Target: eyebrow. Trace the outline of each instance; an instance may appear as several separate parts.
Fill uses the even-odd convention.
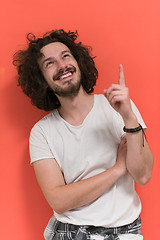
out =
[[[50,61],[54,59],[54,57],[50,57],[45,59],[42,61],[42,66],[43,66],[45,62]]]
[[[42,61],[42,66],[43,66],[45,62],[50,61],[54,59],[54,57],[49,57],[45,59]],[[67,52],[71,54],[72,53],[68,50],[65,50],[60,53],[62,55],[66,53]]]

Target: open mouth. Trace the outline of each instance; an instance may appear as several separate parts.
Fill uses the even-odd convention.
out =
[[[58,77],[56,80],[62,80],[67,78],[73,75],[73,71],[69,71],[71,72],[66,72],[63,74],[59,76]]]
[[[77,71],[76,70],[75,68],[69,68],[64,71],[61,71],[56,74],[53,78],[55,81],[58,80],[64,80],[69,78],[73,76],[71,75],[75,74],[73,73]]]

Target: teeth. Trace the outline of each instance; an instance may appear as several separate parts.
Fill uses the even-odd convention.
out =
[[[72,75],[71,72],[70,72],[66,74],[61,76],[60,79],[62,79],[67,78],[67,77]]]

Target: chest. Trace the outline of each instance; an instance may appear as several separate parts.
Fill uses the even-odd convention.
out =
[[[106,120],[106,119],[101,116],[100,118],[96,119],[92,116],[88,122],[83,125],[76,127],[71,126],[63,123],[58,123],[58,125],[55,129],[54,134],[51,134],[49,144],[52,151],[56,159],[60,166],[64,176],[66,183],[69,183],[81,180],[95,175],[106,170],[114,165],[116,160],[117,150],[118,146],[110,130],[110,126]]]

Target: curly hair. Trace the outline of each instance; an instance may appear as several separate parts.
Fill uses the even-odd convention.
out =
[[[75,39],[76,40],[78,35],[77,31],[75,32],[66,32],[62,29],[52,31],[43,35],[43,38],[36,38],[34,34],[30,33],[27,36],[28,48],[25,50],[20,50],[15,53],[13,57],[13,64],[17,67],[18,75],[18,86],[20,86],[25,94],[31,99],[31,103],[37,107],[46,111],[50,111],[55,109],[59,107],[60,103],[57,97],[51,89],[49,88],[41,71],[37,60],[42,57],[42,53],[40,51],[43,47],[50,43],[56,42],[60,42],[66,45],[70,50],[73,56],[77,62],[81,73],[81,80],[82,86],[87,93],[92,93],[98,77],[98,72],[95,66],[94,58],[90,54],[91,47],[85,46],[80,42],[76,43]]]

